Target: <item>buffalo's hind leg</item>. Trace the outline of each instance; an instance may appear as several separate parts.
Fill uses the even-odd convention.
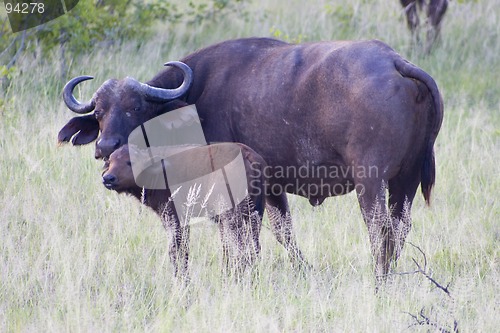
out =
[[[395,245],[392,230],[391,220],[387,211],[386,200],[386,184],[384,180],[377,178],[363,178],[355,181],[355,186],[362,214],[367,227],[370,239],[372,253],[375,263],[375,274],[378,285],[385,280],[390,268],[390,264],[393,257],[394,249]]]
[[[389,204],[395,240],[395,252],[394,257],[395,261],[398,259],[403,248],[407,236],[411,228],[411,209],[413,200],[420,181],[414,177],[402,177],[398,176],[389,181]]]
[[[260,244],[259,239],[264,209],[264,197],[246,196],[234,209],[227,211],[216,217],[216,222],[218,223],[222,247],[222,269],[225,276],[234,276],[237,281],[242,277],[244,272],[249,268],[253,269],[254,265],[260,254]]]
[[[293,265],[301,269],[309,267],[300,250],[297,244],[295,236],[287,198],[285,192],[278,195],[270,194],[266,195],[266,207],[272,231],[278,242],[282,244],[285,248]]]

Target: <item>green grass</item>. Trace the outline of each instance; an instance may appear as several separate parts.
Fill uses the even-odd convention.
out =
[[[497,329],[500,288],[500,209],[499,204],[500,176],[500,87],[497,74],[500,63],[498,0],[465,3],[451,2],[443,27],[443,39],[431,55],[425,57],[409,49],[409,37],[397,1],[352,1],[350,5],[336,7],[329,2],[278,1],[271,5],[256,0],[249,8],[249,21],[229,17],[216,24],[165,26],[149,41],[127,45],[120,49],[97,49],[71,63],[70,75],[93,74],[96,79],[81,86],[79,93],[82,99],[88,98],[108,78],[130,76],[145,81],[161,69],[163,62],[175,59],[219,40],[250,35],[268,36],[280,33],[281,38],[300,40],[377,38],[386,41],[409,59],[429,72],[437,81],[445,99],[445,120],[436,144],[437,180],[431,208],[426,208],[420,195],[414,200],[413,228],[407,239],[424,251],[433,277],[444,285],[450,282],[451,299],[421,275],[393,276],[387,286],[376,295],[367,233],[354,194],[326,200],[322,206],[313,209],[303,198],[290,197],[292,214],[299,243],[314,269],[304,276],[291,268],[283,249],[274,239],[265,220],[262,235],[262,254],[255,279],[238,284],[223,281],[220,271],[220,243],[216,227],[208,222],[194,226],[191,240],[190,285],[186,288],[172,278],[173,270],[168,258],[167,236],[157,216],[131,198],[107,191],[100,183],[101,162],[93,159],[93,145],[79,148],[56,145],[57,132],[73,114],[65,108],[60,95],[63,82],[59,77],[57,57],[48,59],[32,58],[30,54],[21,59],[10,89],[4,94],[0,119],[0,332],[187,331],[207,332],[252,331],[360,331],[381,332],[434,330],[429,326],[410,326],[416,322],[407,313],[418,314],[423,307],[430,318],[451,330],[455,319],[461,331],[493,332]],[[423,262],[419,252],[411,246],[405,246],[397,271],[414,271],[413,257]]]

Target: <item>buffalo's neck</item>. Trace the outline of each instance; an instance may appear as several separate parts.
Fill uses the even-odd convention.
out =
[[[140,187],[136,187],[128,191],[129,193],[142,203],[154,210],[160,216],[169,200],[170,196],[170,192],[166,190],[148,189],[144,189]]]

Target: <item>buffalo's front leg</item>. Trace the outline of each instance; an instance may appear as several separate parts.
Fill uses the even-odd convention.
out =
[[[162,217],[163,225],[171,237],[169,245],[169,256],[174,268],[174,274],[177,278],[179,276],[188,279],[188,269],[189,247],[189,243],[190,229],[188,224],[183,225],[175,212],[175,208],[172,201],[169,201],[164,210]]]
[[[295,235],[293,230],[293,226],[288,204],[287,198],[285,193],[277,195],[271,194],[266,195],[266,207],[272,231],[278,241],[284,246],[288,253],[289,257],[293,264],[301,268],[306,268],[309,266],[305,260],[297,244]]]

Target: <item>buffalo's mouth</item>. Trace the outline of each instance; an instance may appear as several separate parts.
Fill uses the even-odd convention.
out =
[[[112,152],[107,155],[103,153],[101,149],[96,149],[95,151],[94,158],[98,160],[100,159],[104,161],[104,162],[108,161],[110,156]]]
[[[117,186],[116,184],[107,183],[103,181],[103,185],[109,190],[113,190],[118,187]]]
[[[103,184],[107,189],[112,190],[117,190],[119,186],[118,178],[112,174],[106,173],[104,173],[102,179]]]

